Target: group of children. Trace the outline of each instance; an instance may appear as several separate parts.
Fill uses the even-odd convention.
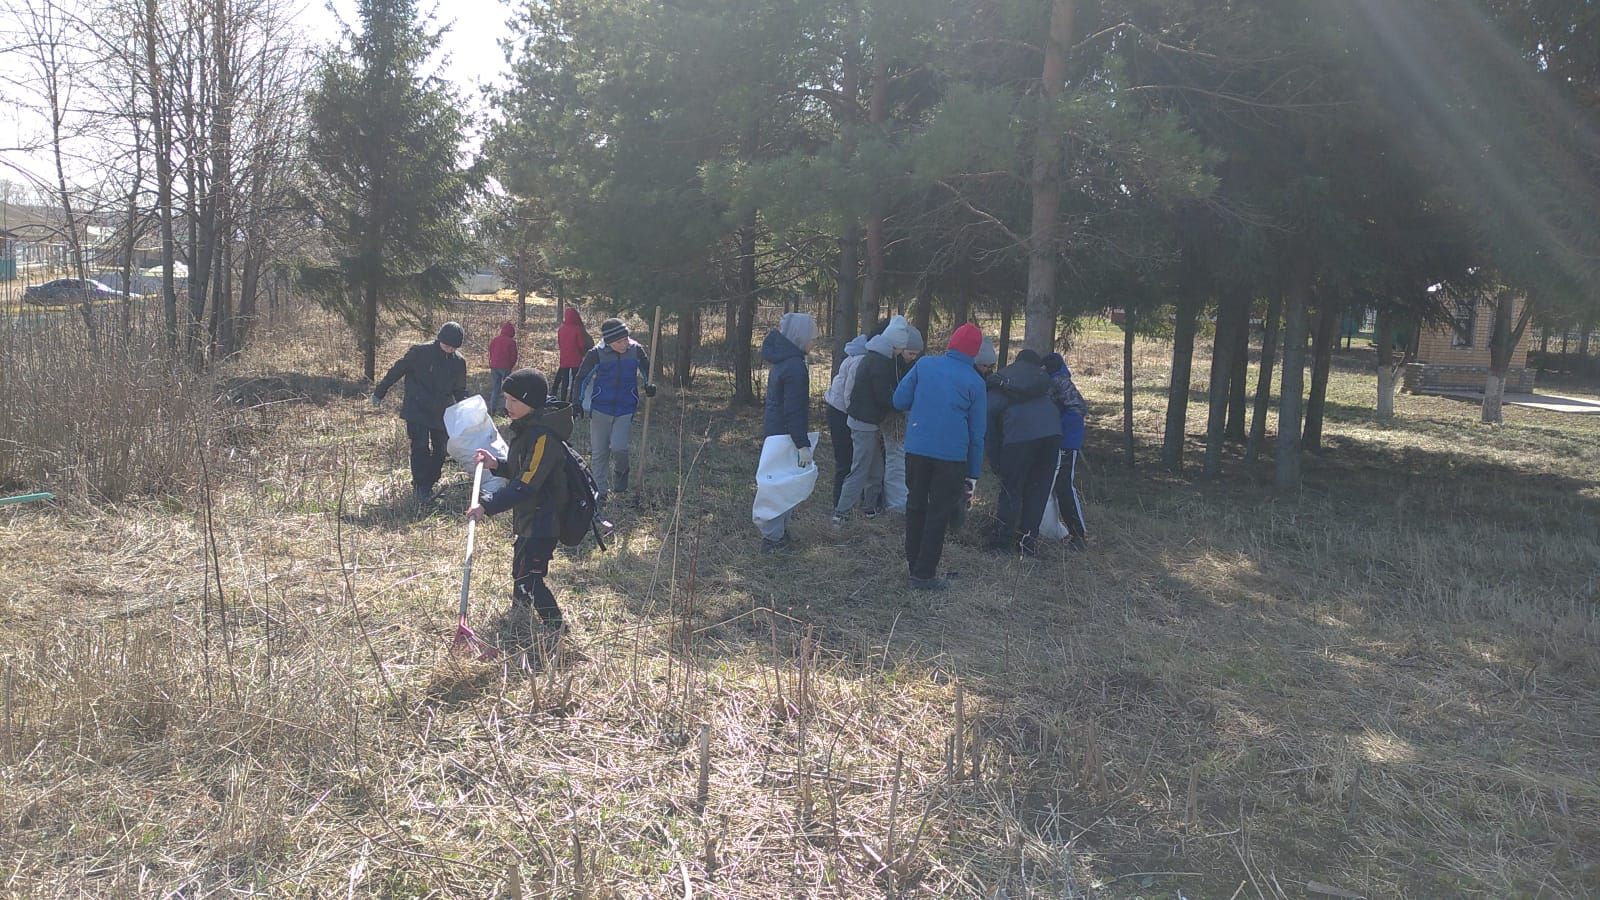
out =
[[[1053,489],[1073,550],[1085,549],[1086,529],[1075,479],[1082,444],[1086,406],[1061,355],[1023,351],[1013,363],[997,371],[998,353],[976,325],[964,324],[952,334],[944,354],[925,357],[923,335],[898,314],[882,322],[874,332],[851,340],[824,398],[835,463],[831,524],[837,532],[846,528],[856,508],[868,520],[886,512],[905,517],[905,556],[912,588],[943,591],[949,582],[937,569],[948,530],[972,502],[985,454],[1002,482],[992,547],[1009,553],[1034,554]],[[801,468],[811,465],[813,449],[808,438],[810,385],[805,359],[817,337],[816,322],[806,313],[789,313],[763,343],[762,353],[769,366],[764,435],[792,437]],[[787,528],[793,509],[758,523],[765,553],[782,552],[790,546]]]
[[[576,417],[589,417],[593,476],[600,504],[611,491],[627,491],[631,424],[642,394],[653,398],[657,388],[649,380],[649,357],[621,319],[604,320],[598,346],[587,332],[576,309],[568,308],[558,333],[559,367],[554,385],[537,368],[516,368],[519,357],[515,324],[505,323],[489,345],[490,391],[487,400],[490,413],[510,416],[508,452],[504,459],[479,449],[473,460],[509,479],[506,487],[488,494],[466,512],[474,520],[508,510],[513,511],[513,599],[501,630],[510,643],[524,648],[530,643],[535,614],[549,640],[567,633],[562,611],[545,580],[558,543],[560,515],[570,500],[564,444],[570,440]],[[451,321],[442,326],[433,341],[412,345],[376,385],[370,400],[376,407],[395,384],[404,378],[405,396],[400,414],[407,426],[414,500],[421,504],[431,499],[446,458],[445,410],[468,397],[465,360],[458,351],[465,342],[465,329]]]
[[[835,463],[831,525],[843,531],[856,509],[868,520],[886,513],[904,517],[904,551],[910,585],[917,590],[944,590],[950,583],[938,568],[947,534],[973,500],[985,454],[1002,481],[992,547],[1026,554],[1034,551],[1052,487],[1075,549],[1084,547],[1085,528],[1074,480],[1083,440],[1085,405],[1061,356],[1024,352],[1001,370],[993,344],[970,322],[955,329],[943,354],[924,356],[925,337],[901,315],[851,341],[824,398]],[[564,454],[577,417],[589,417],[593,476],[600,500],[628,488],[630,427],[642,394],[653,398],[648,353],[617,317],[603,321],[598,345],[587,332],[577,310],[569,308],[558,331],[559,365],[553,384],[538,369],[520,367],[515,325],[506,322],[489,346],[491,413],[509,415],[509,449],[504,459],[479,449],[474,461],[506,477],[509,485],[484,497],[466,512],[474,521],[507,510],[513,511],[513,600],[501,630],[514,643],[529,645],[535,616],[549,639],[566,633],[562,611],[545,579],[558,543],[559,515],[569,501]],[[431,498],[445,459],[444,411],[467,397],[463,326],[449,321],[431,342],[412,345],[377,384],[371,398],[376,406],[402,377],[414,496],[419,502]],[[787,435],[794,443],[798,468],[813,466],[810,420],[811,393],[808,360],[820,332],[811,314],[789,312],[762,342],[761,353],[769,368],[763,422],[765,436]],[[758,523],[765,553],[787,550],[792,509]]]

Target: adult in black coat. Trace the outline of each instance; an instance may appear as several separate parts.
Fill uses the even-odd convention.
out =
[[[1024,349],[1013,363],[997,371],[988,381],[988,453],[1001,478],[1002,488],[998,503],[999,524],[991,542],[991,550],[1032,554],[1048,499],[1058,455],[1061,433],[1059,412],[1050,396],[1051,381],[1037,352]]]
[[[374,405],[380,405],[389,390],[404,378],[404,396],[400,416],[406,422],[414,497],[418,503],[427,501],[440,477],[445,459],[448,436],[443,419],[444,410],[468,396],[465,360],[457,352],[464,342],[464,329],[457,322],[447,322],[440,328],[435,341],[413,344],[376,385],[371,398]]]

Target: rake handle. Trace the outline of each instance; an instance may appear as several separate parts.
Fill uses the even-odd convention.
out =
[[[472,566],[475,553],[475,520],[469,519],[467,541],[458,614],[460,622],[464,623],[467,617]],[[476,465],[469,504],[469,509],[478,504],[482,481],[484,466],[481,462]]]

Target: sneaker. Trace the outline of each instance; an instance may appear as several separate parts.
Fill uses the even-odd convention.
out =
[[[871,520],[876,519],[882,511],[874,507],[869,509],[865,509],[862,514],[864,519]]]
[[[950,580],[944,577],[922,578],[910,576],[909,581],[912,589],[921,591],[940,592],[947,590],[950,586]]]
[[[790,539],[786,536],[776,541],[763,538],[761,550],[763,554],[771,555],[786,552],[793,548]]]
[[[830,518],[830,527],[835,532],[839,532],[844,529],[848,521],[847,517],[836,514]]]

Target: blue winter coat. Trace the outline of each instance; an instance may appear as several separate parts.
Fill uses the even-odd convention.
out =
[[[1071,372],[1063,362],[1051,376],[1051,397],[1060,410],[1061,446],[1062,450],[1081,450],[1085,436],[1086,402],[1073,381]]]
[[[948,461],[966,461],[970,478],[980,478],[987,419],[987,402],[984,382],[975,369],[973,357],[948,349],[943,355],[927,356],[919,360],[900,382],[893,396],[894,407],[908,413],[905,446],[907,453]]]
[[[803,351],[776,329],[768,333],[761,346],[761,356],[769,365],[764,412],[764,436],[790,435],[798,448],[809,447],[809,372]]]
[[[616,417],[635,414],[639,404],[639,384],[648,374],[648,355],[642,345],[630,340],[628,348],[620,355],[605,345],[596,346],[586,354],[578,372],[579,396],[585,398],[584,407],[592,412]]]

